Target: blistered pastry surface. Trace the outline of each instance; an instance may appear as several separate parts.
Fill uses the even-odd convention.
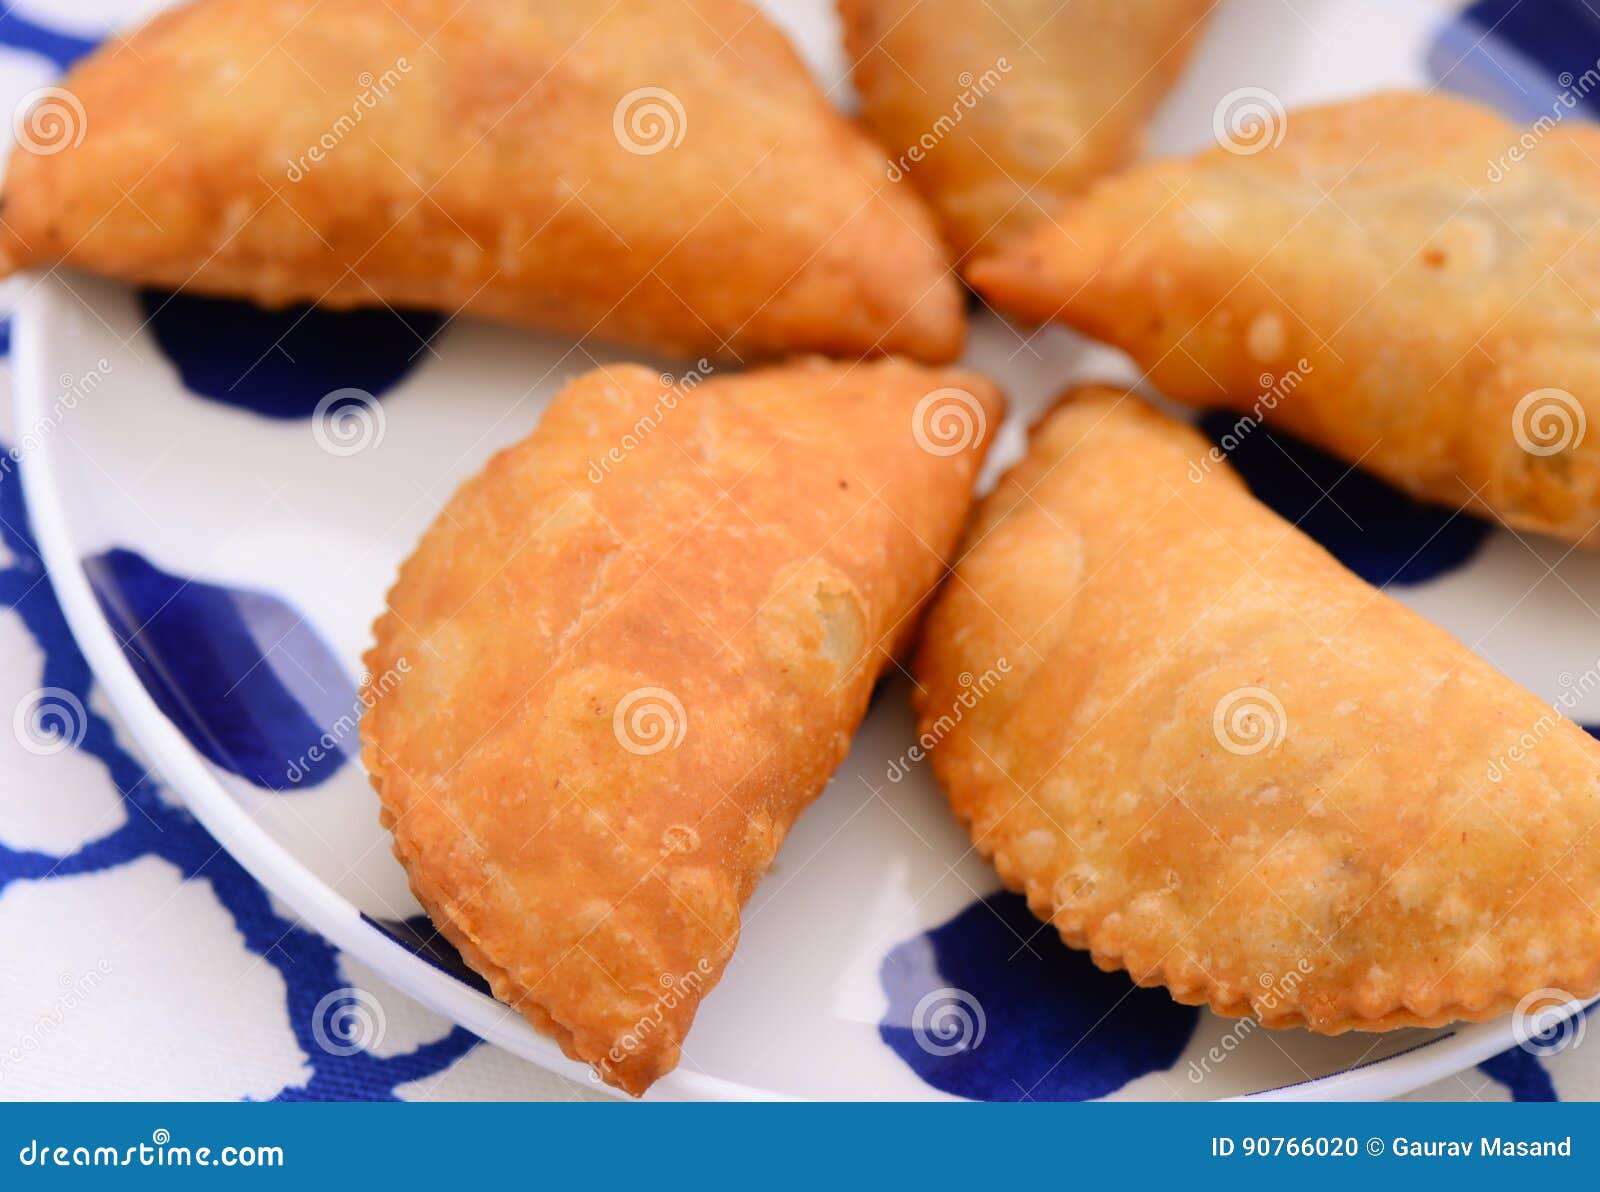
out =
[[[1129,351],[1169,397],[1250,412],[1365,467],[1416,496],[1472,509],[1509,525],[1584,540],[1600,520],[1600,438],[1590,430],[1600,416],[1600,329],[1592,312],[1600,301],[1600,132],[1577,120],[1532,135],[1476,104],[1439,95],[1389,94],[1271,117],[1258,141],[1226,144],[1195,157],[1151,163],[1097,184],[1035,230],[972,267],[973,282],[997,307],[1032,321],[1059,319]]]
[[[267,305],[408,306],[481,315],[567,333],[732,359],[816,351],[852,356],[880,350],[945,361],[959,352],[964,317],[928,212],[887,180],[882,154],[832,107],[783,36],[765,17],[734,0],[628,0],[600,5],[540,0],[212,0],[167,12],[82,61],[62,80],[84,112],[81,141],[49,154],[16,154],[9,166],[0,257],[11,269],[60,261],[138,283],[250,298]]]
[[[405,675],[363,722],[364,756],[414,888],[436,922],[504,999],[619,1086],[637,1093],[674,1065],[698,1002],[722,974],[739,935],[740,911],[792,824],[844,756],[880,669],[909,644],[919,604],[942,575],[961,528],[987,432],[1002,417],[997,391],[980,377],[889,362],[852,366],[812,362],[671,388],[653,371],[629,365],[598,370],[573,381],[551,405],[533,437],[500,453],[450,501],[401,571],[366,662],[371,673]],[[930,439],[926,395],[943,393],[971,416],[965,438]]]
[[[958,257],[1046,219],[1060,202],[1098,176],[1125,165],[1139,154],[1144,124],[1176,79],[1203,28],[1211,0],[1147,0],[1134,6],[1122,0],[985,0],[840,0],[839,7],[861,104],[860,118],[890,156],[894,176],[921,190],[939,214],[947,240]]]
[[[1072,944],[1185,1002],[1328,1033],[1495,1017],[1531,991],[1554,986],[1582,997],[1600,988],[1599,744],[1432,625],[1360,580],[1253,497],[1202,437],[1125,394],[1091,388],[1056,409],[1034,433],[1029,453],[977,511],[962,561],[930,614],[918,663],[920,728],[953,808],[1005,881]]]

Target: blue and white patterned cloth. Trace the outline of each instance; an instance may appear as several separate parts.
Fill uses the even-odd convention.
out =
[[[87,711],[82,741],[58,753],[23,747],[28,734],[0,734],[0,1091],[0,1099],[109,1098],[383,1099],[574,1098],[593,1092],[497,1051],[361,970],[277,903],[211,839],[140,759],[101,696],[54,597],[35,544],[17,475],[7,469],[0,487],[0,704],[28,710],[42,688],[71,694]],[[374,1045],[353,1049],[328,1031],[338,1014],[338,991],[354,986],[374,992],[382,1026],[362,1032]],[[10,443],[9,366],[0,411],[0,440]]]
[[[500,1052],[407,999],[300,924],[217,846],[143,762],[103,698],[63,619],[36,549],[17,475],[7,467],[0,478],[0,711],[30,709],[41,688],[68,693],[88,711],[82,741],[54,752],[25,748],[25,734],[0,733],[0,1100],[73,1098],[414,1099],[573,1099],[596,1093]],[[129,14],[104,0],[25,0],[0,13],[0,111],[48,81]],[[1577,1048],[1548,1058],[1517,1049],[1416,1094],[1433,1100],[1600,1098],[1600,1049]],[[1538,61],[1544,48],[1569,47],[1576,36],[1600,46],[1600,21],[1578,0],[1492,0],[1473,6],[1472,17]],[[361,1032],[371,1046],[353,1046],[327,1035],[330,1000],[352,985],[372,992],[382,1007],[382,1029]],[[1462,24],[1449,69],[1480,74],[1479,89],[1499,87],[1494,71],[1472,57],[1474,25]],[[11,442],[9,367],[0,361],[0,451]]]
[[[574,1099],[599,1094],[492,1048],[393,989],[297,921],[220,849],[144,762],[106,703],[67,628],[36,548],[16,471],[8,465],[0,478],[0,702],[28,714],[42,688],[68,693],[87,710],[85,734],[74,747],[57,752],[24,749],[25,734],[0,733],[0,1099]],[[0,12],[0,106],[5,112],[130,18],[125,10],[103,3],[35,0]],[[366,1012],[361,1005],[340,1006],[340,990],[369,990],[382,1016],[381,1028],[358,1032],[372,1046],[354,1047],[339,1034],[339,1014]],[[9,363],[0,364],[0,452],[12,442]],[[9,349],[9,325],[0,330],[0,350]]]

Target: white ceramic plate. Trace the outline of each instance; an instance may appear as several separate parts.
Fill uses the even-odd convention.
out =
[[[582,1079],[584,1070],[470,983],[414,951],[396,925],[421,913],[377,823],[376,801],[355,759],[313,758],[307,748],[355,705],[360,654],[395,569],[445,497],[494,450],[527,434],[564,378],[625,354],[468,322],[407,327],[394,316],[284,318],[196,300],[150,297],[74,274],[34,278],[16,324],[17,425],[35,528],[67,617],[105,689],[150,758],[224,847],[307,922],[416,998],[518,1056]],[[725,979],[704,1003],[680,1068],[651,1093],[662,1098],[747,1097],[1384,1097],[1416,1088],[1512,1046],[1511,1022],[1338,1039],[1251,1030],[1097,971],[997,891],[993,872],[973,855],[923,767],[895,782],[893,764],[913,740],[904,681],[884,685],[844,767],[792,834],[747,911],[743,941]],[[1218,15],[1194,66],[1156,123],[1153,150],[1182,151],[1208,142],[1219,103],[1240,87],[1265,88],[1287,105],[1389,85],[1498,84],[1473,31],[1427,3],[1232,1]],[[1600,590],[1600,559],[1476,529],[1423,511],[1378,545],[1379,561],[1438,573],[1392,589],[1532,689],[1553,698],[1566,675],[1600,659],[1600,622],[1576,593]],[[1027,336],[986,315],[977,319],[967,362],[1001,379],[1014,404],[988,475],[1016,457],[1025,423],[1074,376],[1135,379],[1121,358],[1056,329]],[[833,21],[823,0],[772,6],[829,85],[843,76]],[[378,407],[314,418],[316,399],[343,386],[382,391]],[[1339,469],[1326,476],[1324,514],[1373,497]],[[1258,480],[1298,482],[1290,465],[1255,456]],[[945,1056],[940,1028],[969,1031],[961,1058]],[[1306,524],[1350,548],[1350,532],[1316,514]]]

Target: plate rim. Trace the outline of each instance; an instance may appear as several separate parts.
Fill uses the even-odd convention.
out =
[[[327,886],[287,849],[259,829],[155,701],[126,658],[93,593],[81,558],[75,554],[64,504],[60,497],[56,454],[71,434],[45,434],[17,464],[29,518],[52,587],[74,639],[106,696],[153,769],[209,833],[261,885],[336,946],[371,967],[398,991],[517,1057],[623,1100],[626,1094],[590,1077],[590,1066],[565,1057],[554,1040],[538,1033],[508,1006],[467,987],[389,937],[364,925],[358,908]],[[1401,1096],[1473,1066],[1519,1043],[1510,1016],[1486,1022],[1459,1024],[1452,1034],[1434,1037],[1412,1049],[1344,1071],[1225,1099],[1251,1101],[1317,1101],[1385,1099]],[[25,293],[13,311],[11,352],[14,430],[44,423],[49,386],[42,367],[50,327],[49,302],[75,292],[52,270],[24,274]],[[680,1067],[656,1082],[646,1100],[789,1101],[801,1098]]]
[[[369,966],[397,990],[506,1051],[574,1081],[625,1099],[626,1093],[590,1079],[590,1066],[566,1057],[554,1040],[538,1033],[509,1007],[465,985],[362,921],[359,908],[332,890],[282,845],[260,830],[171,720],[160,709],[124,655],[94,595],[82,561],[74,552],[68,519],[59,492],[57,453],[69,434],[47,434],[17,463],[29,519],[53,590],[74,639],[124,727],[173,794],[230,855],[272,895],[339,948]],[[47,415],[44,403],[50,388],[42,370],[50,297],[71,290],[51,272],[24,275],[27,292],[12,313],[12,405],[17,428],[42,424]],[[659,1099],[782,1100],[782,1095],[680,1067],[652,1086]]]

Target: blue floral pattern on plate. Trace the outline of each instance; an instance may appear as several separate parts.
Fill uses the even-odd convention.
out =
[[[169,574],[133,551],[117,548],[84,561],[85,570],[125,655],[162,711],[207,759],[262,788],[280,792],[320,784],[351,757],[354,724],[362,709],[355,686],[306,617],[277,596]]]

